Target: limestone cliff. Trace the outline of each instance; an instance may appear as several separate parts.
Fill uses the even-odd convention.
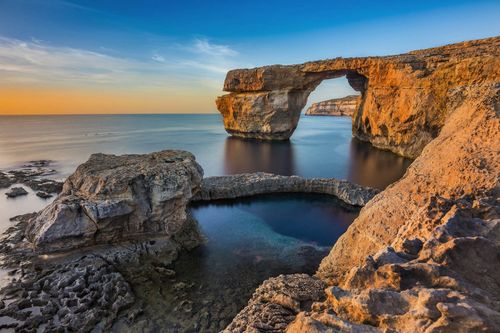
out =
[[[311,116],[347,116],[352,117],[358,106],[360,101],[360,95],[350,95],[342,98],[332,99],[312,104],[308,109],[305,114]]]
[[[361,102],[353,117],[353,134],[361,140],[369,141],[374,145],[411,158],[417,157],[428,143],[438,135],[447,118],[454,108],[451,98],[455,91],[467,85],[494,83],[500,75],[500,37],[465,42],[393,56],[357,58],[338,58],[287,66],[277,65],[228,71],[223,89],[231,93],[217,98],[216,104],[223,117],[226,131],[235,136],[265,139],[288,139],[295,129],[308,96],[323,80],[345,76],[352,87],[361,93]]]

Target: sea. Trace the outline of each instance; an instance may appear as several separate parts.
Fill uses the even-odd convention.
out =
[[[225,132],[220,115],[170,115],[82,115],[60,116],[0,116],[0,170],[5,171],[15,168],[34,160],[49,160],[56,173],[50,177],[63,180],[93,153],[99,152],[111,154],[137,154],[170,149],[182,149],[193,153],[207,176],[223,175],[262,171],[285,175],[298,175],[306,177],[331,177],[348,180],[361,185],[383,189],[403,176],[412,161],[387,151],[380,150],[352,137],[350,117],[322,117],[302,116],[295,132],[289,141],[273,142],[233,138]],[[213,332],[224,328],[244,306],[257,286],[267,278],[281,274],[302,273],[314,274],[321,260],[359,213],[359,208],[349,206],[331,197],[320,195],[292,194],[280,194],[201,204],[189,207],[208,242],[190,252],[182,253],[172,267],[176,272],[175,279],[167,283],[142,278],[129,281],[139,299],[145,303],[144,319],[126,328],[132,331],[145,331]],[[9,199],[3,194],[9,189],[0,189],[0,232],[5,231],[12,223],[9,217],[40,210],[53,199],[40,199],[25,185],[28,196]],[[124,327],[117,323],[113,331],[123,331]],[[185,287],[179,291],[179,282]]]

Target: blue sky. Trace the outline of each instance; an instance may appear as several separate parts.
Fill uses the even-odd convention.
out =
[[[500,35],[500,1],[494,1],[280,1],[154,1],[0,0],[0,87],[89,90],[151,94],[154,100],[164,98],[165,102],[146,107],[138,112],[214,112],[213,98],[220,94],[225,72],[230,68],[250,67],[278,63],[288,64],[340,56],[360,56],[393,54],[465,40]],[[350,91],[343,83],[338,83],[329,96],[320,93],[318,98],[337,97]]]

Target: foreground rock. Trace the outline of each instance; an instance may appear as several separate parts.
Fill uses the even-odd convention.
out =
[[[361,211],[359,216],[336,243],[328,256],[322,262],[316,276],[329,285],[325,290],[326,301],[314,304],[310,310],[300,311],[290,325],[272,332],[497,332],[500,325],[500,274],[498,270],[500,254],[500,239],[498,177],[500,173],[500,143],[498,139],[500,86],[495,84],[465,86],[455,90],[448,101],[454,107],[438,137],[430,143],[413,163],[403,178],[373,198]],[[255,318],[266,314],[255,307]],[[248,329],[253,332],[267,332],[266,328]],[[237,328],[233,332],[244,332],[246,328]],[[275,322],[282,322],[278,316]],[[254,327],[249,322],[246,327]]]
[[[164,238],[150,239],[144,242],[124,242],[119,245],[93,248],[51,256],[39,256],[25,239],[24,234],[30,220],[37,214],[33,213],[16,217],[10,220],[14,223],[0,239],[1,268],[8,273],[2,280],[3,287],[0,291],[0,330],[12,329],[18,332],[33,332],[37,331],[58,332],[75,331],[82,332],[109,332],[116,321],[128,322],[140,314],[143,305],[134,293],[126,271],[133,267],[147,272],[154,268],[162,268],[161,274],[171,276],[171,272],[161,267],[172,263],[176,258],[181,246],[188,249],[199,244],[200,236],[193,237],[193,229],[197,226],[191,218],[183,231],[177,233],[175,241]]]
[[[283,275],[267,280],[257,289],[246,307],[235,317],[233,321],[223,332],[282,332],[293,320],[298,312],[310,310],[312,303],[323,300],[325,296],[323,290],[327,285],[320,280],[309,276],[305,274],[295,274],[293,275]]]
[[[378,190],[354,184],[344,180],[320,178],[313,178],[309,179],[296,176],[283,176],[259,172],[257,173],[249,173],[225,176],[210,177],[203,179],[201,190],[193,199],[193,201],[200,200],[204,201],[226,199],[231,199],[262,194],[277,193],[314,193],[332,195],[338,198],[348,204],[358,206],[363,206],[377,194]]]
[[[361,97],[358,95],[353,95],[340,98],[332,99],[312,104],[306,111],[305,115],[312,116],[345,116],[352,117],[358,106],[360,102]]]
[[[288,66],[275,65],[249,69],[231,70],[226,77],[223,89],[231,93],[217,98],[217,107],[223,116],[224,125],[228,133],[241,137],[265,139],[288,139],[294,131],[299,120],[301,111],[306,104],[308,96],[323,80],[345,76],[352,87],[361,93],[361,102],[353,117],[353,135],[378,147],[412,158],[417,157],[425,146],[438,135],[448,116],[457,107],[451,100],[455,92],[464,86],[476,84],[493,84],[498,81],[498,60],[500,56],[500,37],[485,39],[454,44],[436,48],[421,50],[395,56],[356,58],[338,58]]]
[[[203,172],[192,154],[182,151],[164,151],[143,155],[125,155],[121,156],[98,154],[92,155],[88,161],[78,167],[75,173],[66,180],[62,192],[54,201],[31,220],[26,232],[26,237],[38,251],[47,252],[65,250],[99,244],[110,243],[142,238],[163,236],[170,238],[176,235],[188,222],[186,206],[193,194],[199,190]]]

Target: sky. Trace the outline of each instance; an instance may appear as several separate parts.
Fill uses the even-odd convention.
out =
[[[291,64],[327,58],[394,54],[466,40],[500,35],[500,1],[463,0],[377,1],[281,1],[220,1],[100,0],[0,0],[0,114],[159,113],[215,113],[215,97],[224,94],[222,90],[225,73],[233,68],[246,68],[272,64]],[[312,95],[309,102],[343,96],[354,93],[345,80],[340,79],[322,84]]]

